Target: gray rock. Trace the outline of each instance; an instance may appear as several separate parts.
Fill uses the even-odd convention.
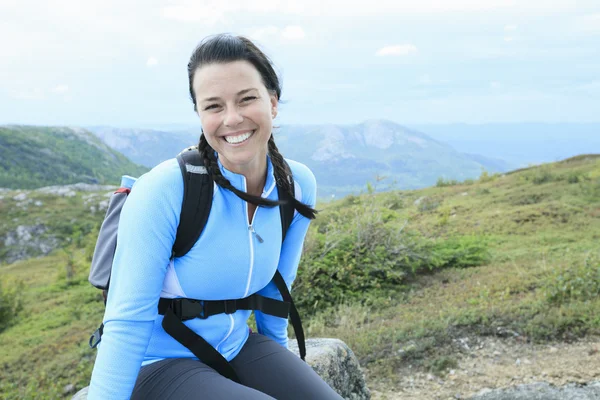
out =
[[[515,387],[495,390],[485,389],[478,394],[470,398],[470,400],[596,400],[600,399],[600,382],[595,382],[585,385],[573,384],[569,384],[562,387],[556,387],[544,382],[534,383],[535,384],[521,385]]]
[[[421,196],[423,197],[419,197],[418,199],[414,201],[414,205],[416,206],[420,205],[423,200],[427,198],[426,196]]]
[[[369,400],[371,397],[370,392],[366,385],[363,373],[356,357],[350,348],[343,341],[336,339],[307,339],[306,344],[307,352],[306,361],[320,376],[346,400]],[[72,400],[87,400],[88,387],[86,387],[75,394]],[[290,350],[299,356],[297,344],[294,340],[290,340],[289,344]]]
[[[82,183],[78,183],[74,184],[68,185],[48,186],[37,189],[35,191],[46,194],[50,194],[59,196],[72,197],[76,195],[75,191],[76,192],[94,192],[99,191],[112,190],[116,189],[116,186],[102,185],[98,185]]]
[[[75,390],[75,385],[73,384],[67,384],[63,389],[63,394],[69,394],[74,392]]]
[[[59,246],[60,243],[58,239],[47,233],[47,227],[41,223],[36,225],[20,225],[13,231],[7,232],[4,236],[0,236],[0,241],[3,241],[6,249],[6,253],[0,261],[10,263],[29,258],[34,256],[47,255]]]
[[[370,392],[366,385],[363,372],[360,367],[358,360],[350,348],[342,341],[338,339],[319,339],[308,339],[306,342],[306,361],[315,371],[320,376],[343,397],[347,400],[366,400],[370,399]],[[289,349],[299,356],[296,340],[289,340]]]
[[[27,194],[25,193],[19,193],[13,197],[13,200],[18,201],[23,201],[27,199]]]

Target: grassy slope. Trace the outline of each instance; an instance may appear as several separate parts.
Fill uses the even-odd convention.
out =
[[[312,321],[311,334],[339,337],[351,344],[369,371],[372,381],[391,383],[404,366],[410,364],[436,371],[454,363],[443,349],[455,339],[470,334],[520,335],[523,340],[567,340],[582,334],[600,333],[600,320],[596,311],[600,305],[597,293],[600,276],[600,263],[593,264],[591,269],[595,274],[595,293],[558,302],[548,301],[548,294],[565,288],[557,280],[567,271],[577,271],[590,255],[600,252],[600,157],[590,157],[522,171],[493,179],[487,182],[381,195],[379,201],[391,203],[400,198],[407,205],[405,216],[424,233],[436,237],[450,237],[454,235],[475,234],[487,237],[492,258],[488,265],[463,270],[451,269],[417,279],[410,294],[396,305],[376,311],[353,305],[343,305],[332,315],[325,314]],[[431,211],[420,211],[428,201]],[[425,196],[418,207],[412,202]]]
[[[70,184],[78,182],[108,184],[118,183],[122,174],[138,176],[147,171],[147,168],[133,163],[123,155],[109,148],[90,132],[78,128],[19,126],[0,126],[0,187],[13,188],[36,188],[45,186]]]
[[[415,278],[408,291],[385,307],[374,310],[357,304],[339,305],[334,312],[324,312],[305,322],[310,336],[337,336],[351,346],[367,369],[371,385],[391,384],[403,365],[410,363],[417,367],[441,370],[453,362],[443,350],[459,334],[496,334],[512,330],[533,340],[564,339],[583,334],[600,332],[600,320],[596,311],[600,305],[598,297],[565,300],[556,304],[547,300],[548,287],[552,288],[558,273],[584,264],[587,253],[599,251],[600,225],[600,158],[591,157],[526,170],[500,177],[485,178],[470,185],[458,185],[376,195],[375,201],[381,204],[403,204],[399,217],[390,223],[401,225],[405,222],[429,236],[441,238],[473,234],[487,236],[492,257],[488,265],[467,269],[451,269]],[[69,285],[64,282],[65,267],[69,262],[66,252],[0,267],[0,273],[6,285],[18,279],[24,280],[24,310],[12,326],[0,334],[1,361],[0,392],[6,398],[61,398],[64,385],[74,384],[79,388],[88,383],[95,353],[87,348],[87,339],[102,317],[103,308],[98,291],[88,286],[85,255],[82,249],[70,257],[78,272]],[[343,200],[325,206],[323,216],[331,209],[347,206],[354,201]]]

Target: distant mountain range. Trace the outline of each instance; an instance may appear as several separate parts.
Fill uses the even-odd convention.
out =
[[[121,153],[113,149],[87,130],[80,128],[8,125],[0,127],[0,188],[33,189],[45,186],[70,184],[79,182],[95,184],[118,184],[120,176],[127,173],[137,175],[144,173],[148,168],[134,163]]]
[[[388,121],[373,120],[357,125],[286,125],[276,130],[275,136],[278,146],[285,157],[299,161],[309,166],[317,177],[320,197],[340,196],[365,190],[367,182],[373,182],[379,177],[387,177],[376,185],[379,191],[391,188],[410,189],[434,185],[439,178],[462,180],[479,176],[483,169],[493,172],[511,170],[511,165],[498,159],[458,152],[450,146],[419,132]],[[87,127],[108,145],[124,154],[135,162],[150,167],[176,155],[181,149],[197,143],[200,133],[199,127],[169,131],[99,127]]]
[[[448,144],[460,152],[470,153],[504,160],[514,166],[519,167],[546,162],[552,162],[585,153],[600,153],[600,123],[498,123],[496,124],[435,124],[411,125],[412,128],[423,132],[434,139]]]
[[[324,198],[338,197],[365,190],[367,182],[376,182],[376,190],[421,188],[435,184],[438,179],[459,180],[478,177],[484,169],[490,172],[503,172],[533,163],[556,160],[583,153],[600,153],[600,124],[572,124],[550,125],[539,124],[493,125],[430,125],[420,127],[431,131],[431,135],[384,120],[370,120],[358,125],[285,125],[276,129],[275,137],[279,147],[285,157],[305,163],[315,172],[319,186],[319,197]],[[77,183],[117,184],[121,174],[139,175],[161,162],[174,156],[182,149],[198,142],[200,127],[173,126],[170,130],[131,129],[97,126],[81,128],[18,126],[0,126],[0,187],[17,188],[36,188],[42,186]]]

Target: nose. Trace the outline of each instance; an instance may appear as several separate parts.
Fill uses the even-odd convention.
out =
[[[239,112],[238,108],[236,107],[228,107],[226,111],[225,117],[223,122],[225,126],[231,127],[234,126],[238,125],[243,121],[243,117]]]

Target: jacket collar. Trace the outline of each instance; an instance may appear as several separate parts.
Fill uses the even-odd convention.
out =
[[[222,164],[219,158],[218,153],[215,152],[217,157],[218,165],[223,176],[230,181],[231,184],[237,189],[242,191],[246,191],[246,179],[244,175],[235,173],[225,168]],[[262,197],[267,198],[272,198],[273,191],[275,192],[276,183],[274,175],[274,169],[270,158],[267,154],[267,173],[265,185],[262,193]]]

